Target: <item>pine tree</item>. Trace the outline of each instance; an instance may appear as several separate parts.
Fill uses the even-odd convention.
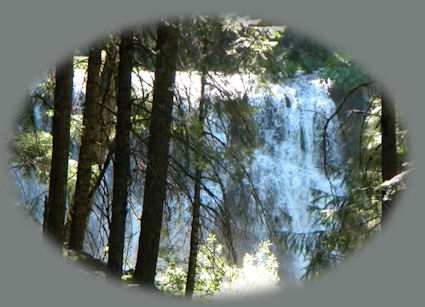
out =
[[[92,200],[89,193],[90,189],[93,185],[92,178],[92,165],[97,162],[96,156],[97,142],[98,135],[100,134],[100,123],[98,119],[99,111],[99,79],[101,60],[101,49],[99,45],[95,45],[94,47],[90,48],[88,62],[88,75],[86,91],[86,98],[84,106],[83,121],[83,130],[79,154],[76,185],[74,199],[74,203],[72,208],[69,244],[69,249],[81,251],[83,247],[84,236],[90,211]]]
[[[52,127],[53,144],[49,188],[49,194],[48,198],[45,202],[45,216],[47,220],[43,222],[46,236],[51,238],[58,244],[62,245],[64,233],[64,222],[66,207],[66,191],[68,171],[68,162],[70,138],[70,117],[72,102],[73,80],[73,57],[71,56],[60,66],[56,67],[56,75],[54,99],[54,113]]]
[[[385,94],[381,94],[381,131],[382,137],[381,146],[381,156],[382,178],[383,182],[392,178],[398,173],[397,166],[397,154],[396,131],[396,124],[395,107]],[[386,197],[384,191],[382,202],[382,210],[381,223],[385,224],[393,205],[393,202],[390,198]]]
[[[132,104],[131,91],[132,54],[133,37],[132,33],[125,33],[121,35],[121,41],[119,49],[119,63],[117,81],[117,122],[116,126],[114,172],[112,208],[112,217],[110,226],[109,243],[108,269],[113,276],[121,276],[123,261],[125,226],[127,207],[128,187],[130,176],[130,148],[131,108]]]
[[[192,297],[194,289],[196,272],[198,248],[200,236],[200,218],[201,196],[202,161],[198,152],[195,152],[195,175],[194,194],[192,208],[192,219],[190,245],[190,253],[188,263],[187,277],[185,293],[185,297]],[[206,77],[207,71],[204,69],[201,76],[201,91],[199,104],[198,117],[200,128],[198,132],[196,147],[198,149],[202,149],[202,142],[204,126],[206,96],[205,98]]]
[[[166,194],[166,186],[168,162],[170,133],[171,126],[177,56],[178,32],[177,25],[162,23],[158,26],[157,33],[157,50],[158,54],[155,65],[155,78],[153,92],[153,103],[150,124],[150,129],[145,182],[143,202],[143,207],[137,261],[135,270],[134,279],[148,286],[153,286],[156,272],[156,268],[159,246],[163,212],[163,206]]]

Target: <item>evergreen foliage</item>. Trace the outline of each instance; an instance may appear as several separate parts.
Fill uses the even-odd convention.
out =
[[[258,278],[269,288],[277,288],[279,283],[278,271],[284,270],[276,255],[293,253],[308,260],[303,272],[305,280],[313,279],[356,254],[372,235],[382,230],[382,201],[396,199],[405,186],[411,166],[408,162],[407,131],[398,110],[395,123],[397,175],[384,182],[382,178],[382,88],[365,74],[350,56],[292,32],[291,28],[266,25],[260,20],[228,14],[212,17],[198,14],[185,19],[146,26],[137,26],[124,43],[125,54],[118,58],[118,50],[123,46],[119,35],[113,34],[104,42],[100,64],[99,99],[95,108],[102,121],[101,136],[90,141],[96,143],[96,160],[86,161],[86,171],[90,172],[90,184],[84,190],[88,195],[89,220],[83,230],[84,238],[81,253],[77,255],[68,250],[66,232],[63,241],[65,258],[78,262],[88,255],[102,265],[112,259],[114,275],[121,275],[124,285],[149,279],[161,292],[181,296],[186,293],[191,230],[195,227],[193,250],[195,256],[193,296],[205,300],[220,296],[264,289]],[[273,113],[271,106],[253,106],[247,94],[262,92],[271,94],[270,85],[296,77],[300,72],[305,74],[316,73],[321,81],[349,96],[354,92],[361,91],[367,99],[362,110],[351,108],[347,113],[359,115],[360,122],[356,155],[349,152],[352,143],[347,136],[348,127],[342,124],[339,132],[346,145],[345,167],[336,168],[327,159],[328,132],[323,130],[323,152],[314,152],[329,180],[341,175],[345,192],[337,195],[333,188],[329,194],[318,190],[308,191],[314,198],[308,210],[316,214],[318,230],[310,233],[295,233],[283,226],[290,224],[291,218],[284,203],[277,216],[274,204],[274,189],[262,200],[251,168],[255,154],[265,144],[255,117],[259,111]],[[29,100],[22,115],[17,121],[15,134],[10,141],[10,169],[18,184],[23,206],[39,225],[43,225],[43,213],[51,172],[53,143],[51,126],[53,117],[56,77],[47,73],[45,78],[30,90]],[[81,138],[90,120],[84,111],[86,94],[84,87],[89,62],[85,55],[74,56],[74,81],[80,81],[81,90],[74,86],[71,114],[66,189],[67,223],[71,223],[70,215],[76,183],[77,167],[82,165]],[[164,158],[148,168],[157,154],[148,144],[165,135],[164,143],[170,150],[161,152]],[[156,96],[167,94],[168,111],[156,109]],[[306,152],[306,131],[300,126],[297,147]],[[139,262],[135,273],[137,249],[140,255],[148,250],[155,251],[146,262]],[[158,33],[165,26],[174,44],[167,38],[157,45]],[[160,190],[164,192],[156,198],[155,214],[146,217],[153,203],[149,198]],[[154,186],[148,186],[159,170],[160,164],[164,181]],[[149,237],[149,244],[143,248],[137,243],[140,234]],[[236,248],[239,240],[253,243],[242,252]],[[158,81],[161,72],[169,75],[161,90]],[[197,207],[198,224],[191,224],[195,203]],[[282,108],[291,108],[292,103],[286,96]],[[341,119],[344,115],[337,104],[335,116]],[[125,115],[125,134],[118,132]],[[317,113],[317,117],[325,123],[331,119]],[[112,217],[121,214],[116,225],[112,226]],[[118,63],[127,64],[126,69],[117,70]],[[171,83],[174,74],[182,80]],[[155,219],[155,234],[149,225]],[[120,192],[112,187],[120,182]],[[283,131],[274,138],[285,138]],[[111,245],[111,236],[119,239]],[[170,56],[162,57],[166,49]]]
[[[197,275],[194,292],[194,296],[198,299],[205,300],[210,300],[214,298],[220,298],[242,294],[246,295],[258,293],[262,290],[269,290],[276,289],[279,282],[279,278],[277,274],[278,264],[275,257],[270,249],[271,242],[259,242],[258,249],[255,253],[245,255],[242,266],[240,267],[230,263],[223,253],[223,246],[216,242],[216,237],[210,233],[207,242],[200,247],[198,256]],[[162,290],[177,295],[183,295],[185,286],[185,277],[186,273],[184,269],[185,261],[173,258],[168,258],[164,267],[160,269],[156,283],[157,287]]]

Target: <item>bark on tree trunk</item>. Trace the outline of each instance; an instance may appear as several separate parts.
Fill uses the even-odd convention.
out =
[[[105,44],[106,56],[105,61],[101,75],[100,96],[101,101],[99,113],[99,117],[100,125],[102,128],[98,136],[98,141],[99,146],[97,154],[97,160],[100,164],[104,160],[105,153],[110,146],[111,138],[114,126],[114,117],[113,111],[116,105],[116,83],[118,63],[118,52],[115,43]]]
[[[200,198],[202,169],[201,164],[200,154],[195,151],[195,173],[194,196],[194,200],[192,206],[192,220],[191,231],[190,250],[186,283],[185,296],[191,298],[193,295],[196,273],[197,259],[200,231],[200,208],[201,202]],[[206,76],[206,72],[204,71],[201,76],[201,91],[199,107],[199,115],[198,119],[201,127],[198,137],[197,148],[202,149],[202,140],[203,126],[205,115],[205,96]]]
[[[158,54],[156,61],[152,113],[151,112],[150,134],[148,147],[147,164],[145,184],[141,225],[141,230],[136,267],[134,276],[135,280],[140,282],[147,286],[153,286],[156,270],[156,266],[158,254],[163,211],[163,205],[166,194],[166,182],[168,163],[169,144],[172,116],[174,88],[177,54],[178,31],[176,27],[172,25],[161,24],[158,28],[157,46]]]
[[[231,219],[229,209],[229,205],[228,203],[224,203],[224,207],[222,213],[222,222],[224,240],[227,247],[228,255],[229,258],[231,262],[231,264],[237,264],[237,256],[236,251],[234,247],[233,241],[232,228],[231,222],[232,218]]]
[[[52,124],[52,134],[53,138],[51,170],[50,171],[49,194],[48,199],[45,203],[48,204],[45,225],[45,232],[46,236],[52,239],[58,244],[63,245],[64,226],[64,222],[66,207],[66,190],[68,171],[68,161],[70,137],[70,116],[72,103],[73,71],[73,58],[72,56],[56,69],[56,75],[54,99],[54,114]]]
[[[131,116],[131,105],[132,103],[131,96],[132,48],[132,33],[126,33],[121,36],[121,41],[119,53],[120,58],[119,62],[117,84],[117,109],[118,107],[116,130],[116,138],[114,168],[113,197],[112,204],[112,216],[110,228],[109,243],[108,269],[111,275],[119,278],[122,271],[125,228],[125,222],[127,210],[127,206],[128,186],[130,174],[130,147],[129,138],[131,126],[130,118]]]
[[[381,126],[382,140],[381,163],[382,167],[382,182],[390,179],[397,175],[397,156],[395,120],[395,106],[388,99],[384,94],[381,96],[382,102]],[[387,220],[393,205],[392,201],[388,199],[383,195],[382,206],[382,214],[381,221],[384,225]]]
[[[69,249],[81,251],[83,247],[84,236],[91,207],[92,200],[89,196],[89,191],[93,184],[91,169],[93,164],[97,163],[96,150],[98,146],[97,139],[101,129],[98,118],[99,114],[99,92],[100,90],[99,85],[100,77],[99,77],[101,61],[101,47],[98,45],[91,48],[89,52],[88,67],[88,74],[86,90],[86,98],[83,115],[83,131],[79,153],[77,175],[74,202],[72,209],[70,234],[69,241]]]

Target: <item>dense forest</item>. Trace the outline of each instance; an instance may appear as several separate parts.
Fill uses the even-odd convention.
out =
[[[378,80],[363,71],[349,55],[295,32],[288,25],[274,26],[257,19],[229,14],[218,16],[195,15],[189,18],[163,19],[159,23],[113,31],[87,48],[77,50],[37,79],[31,88],[22,114],[17,120],[10,146],[10,176],[15,185],[20,205],[43,236],[55,244],[65,260],[79,263],[93,275],[118,281],[125,287],[138,287],[165,294],[206,300],[221,295],[254,293],[259,290],[277,289],[315,279],[354,255],[374,233],[385,232],[385,224],[397,210],[396,198],[404,188],[411,165],[408,158],[407,131],[396,105]]]

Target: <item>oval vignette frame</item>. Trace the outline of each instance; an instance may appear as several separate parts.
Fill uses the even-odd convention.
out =
[[[294,306],[299,304],[299,306],[305,306],[306,303],[310,300],[311,304],[315,302],[316,299],[317,303],[322,304],[326,302],[326,300],[320,295],[321,291],[324,291],[328,293],[332,289],[332,292],[337,291],[335,292],[341,291],[343,292],[339,292],[340,297],[337,294],[336,298],[331,299],[330,303],[331,305],[333,301],[334,302],[336,307],[338,302],[343,302],[344,300],[344,295],[351,292],[344,292],[343,287],[339,285],[337,285],[337,283],[340,278],[347,279],[349,279],[347,276],[350,276],[350,281],[348,280],[346,285],[354,287],[355,286],[360,287],[358,288],[353,288],[352,290],[353,292],[353,289],[358,289],[359,293],[366,293],[366,298],[359,298],[359,302],[366,300],[372,303],[373,302],[381,302],[384,306],[385,299],[389,300],[388,301],[387,303],[393,302],[395,301],[391,299],[400,299],[404,296],[398,297],[394,294],[398,292],[388,291],[392,294],[387,297],[380,298],[376,296],[374,296],[373,292],[371,290],[367,291],[366,285],[371,285],[372,282],[376,282],[375,285],[378,285],[374,288],[379,296],[379,294],[383,295],[385,293],[383,292],[382,292],[386,286],[390,287],[392,290],[390,282],[389,284],[388,281],[388,277],[397,278],[397,276],[400,278],[398,282],[396,281],[395,280],[395,285],[402,286],[404,282],[408,280],[403,280],[403,277],[406,278],[406,273],[397,274],[397,272],[401,272],[395,267],[394,266],[394,261],[396,261],[396,256],[399,255],[399,256],[404,254],[397,249],[393,249],[387,245],[391,244],[391,241],[394,241],[394,238],[399,238],[400,240],[403,236],[397,232],[401,229],[401,228],[398,222],[402,223],[403,226],[406,225],[404,231],[411,231],[412,230],[412,226],[408,227],[410,226],[401,222],[406,222],[407,220],[406,218],[408,213],[403,210],[402,213],[399,218],[398,218],[393,222],[395,223],[394,227],[391,227],[389,231],[390,233],[382,237],[376,238],[378,239],[374,242],[376,243],[376,247],[371,248],[366,251],[363,251],[361,256],[357,256],[359,257],[358,261],[357,258],[352,264],[348,265],[348,264],[344,265],[344,268],[339,268],[335,274],[331,274],[332,276],[327,277],[322,281],[321,281],[317,287],[309,289],[305,288],[302,289],[300,295],[292,295],[292,292],[291,294],[287,296],[288,302],[289,303],[293,303]],[[69,277],[68,275],[61,276],[63,277],[59,277],[55,274],[52,274],[52,272],[46,272],[45,277],[41,277],[42,275],[35,276],[31,275],[34,273],[38,274],[42,272],[43,272],[43,270],[36,268],[32,268],[27,264],[25,264],[25,261],[28,261],[32,258],[27,256],[27,254],[31,254],[31,250],[36,251],[32,254],[38,254],[45,256],[42,254],[46,253],[45,263],[39,259],[36,259],[35,262],[40,263],[37,261],[41,261],[42,267],[45,271],[47,269],[48,265],[48,264],[52,264],[54,266],[60,266],[60,260],[55,259],[53,255],[48,255],[48,253],[40,247],[44,247],[43,245],[39,246],[39,240],[32,236],[29,232],[28,226],[24,226],[24,223],[21,223],[21,221],[17,220],[16,223],[14,221],[15,226],[17,226],[22,227],[16,236],[10,236],[10,234],[6,235],[8,246],[13,247],[11,248],[16,247],[13,251],[14,252],[22,252],[27,251],[27,253],[24,253],[24,256],[18,255],[16,255],[15,260],[10,267],[6,274],[6,276],[10,276],[9,280],[9,284],[10,289],[12,290],[14,288],[10,286],[17,285],[18,278],[14,277],[13,270],[17,270],[20,274],[17,275],[25,276],[25,274],[29,277],[27,278],[23,278],[23,283],[24,287],[25,291],[25,294],[20,297],[18,295],[17,301],[27,299],[29,303],[31,300],[31,295],[36,295],[38,290],[39,291],[44,291],[45,294],[49,293],[48,289],[57,290],[58,290],[57,293],[53,294],[50,300],[51,303],[52,301],[52,306],[54,305],[53,302],[60,302],[62,298],[66,298],[63,295],[67,292],[63,290],[59,290],[63,287],[58,287],[54,281],[58,279],[59,280],[60,280],[65,289],[68,286],[76,285],[76,281],[78,280],[76,289],[76,292],[82,294],[85,299],[91,304],[98,304],[99,306],[103,305],[99,303],[102,303],[108,305],[108,301],[110,303],[116,301],[118,302],[118,296],[119,298],[123,298],[127,297],[121,293],[117,293],[117,297],[113,298],[110,297],[113,292],[113,291],[106,292],[102,289],[96,285],[92,285],[92,281],[88,279],[86,280],[82,277],[78,276],[78,273],[73,273],[65,267],[62,269],[63,268],[58,268],[58,272],[66,273],[67,274],[69,273]],[[409,204],[409,209],[413,211],[411,214],[412,218],[408,220],[415,221],[415,209],[417,208],[412,208],[411,203],[414,201],[418,202],[418,198],[414,198],[419,196],[414,194],[410,195],[413,189],[414,190],[416,186],[417,178],[416,173],[419,171],[415,171],[411,179],[411,183],[410,183],[407,191],[403,197],[401,201],[403,204],[405,203]],[[387,82],[385,77],[383,78],[385,82],[385,84],[389,84],[386,86],[389,87],[391,92],[397,99],[402,96],[407,98],[405,90],[403,92],[403,87],[402,85],[396,86],[394,86],[394,82],[399,81],[401,81],[400,78],[393,78]],[[367,52],[364,53],[364,58],[360,57],[353,52],[350,51],[352,50],[354,51],[353,47],[352,49],[347,43],[347,48],[345,49],[356,58],[360,59],[363,62],[361,63],[364,67],[363,63],[368,63]],[[405,116],[407,120],[407,124],[408,124],[410,128],[412,124],[415,126],[419,123],[414,121],[413,122],[411,125],[412,115],[413,114],[409,114],[409,110],[406,109]],[[409,132],[411,141],[410,148],[415,149],[416,149],[417,141],[417,137],[414,133],[410,133]],[[39,70],[44,67],[47,67],[47,65],[58,61],[47,61],[45,56],[44,58],[45,64],[48,64],[46,65],[40,65],[42,64],[37,65],[37,68],[34,66],[31,67],[32,71]],[[378,256],[381,255],[386,251],[390,251],[391,249],[394,253],[390,256],[387,256],[387,260],[380,263],[379,262],[378,260],[383,259]],[[13,212],[7,212],[8,209],[1,208],[3,210],[1,215],[4,216],[4,212],[6,212],[6,216],[9,217],[9,213],[12,217],[12,222],[15,218],[17,219],[21,218]],[[368,274],[373,275],[373,272],[375,272],[382,277],[387,280],[378,279],[377,276],[372,276],[370,281],[364,282],[363,279]],[[99,294],[102,293],[106,295],[103,302],[101,301],[103,298],[98,301],[94,300],[91,296],[96,296],[96,294]],[[67,48],[71,45],[68,43],[63,43],[64,39],[62,39],[62,43],[58,38],[59,45],[61,46],[61,49],[64,45],[63,50],[70,50]],[[24,238],[25,237],[27,238],[23,241],[18,241],[21,243],[19,244],[25,243],[23,245],[27,247],[21,247],[23,246],[17,247],[17,243],[13,241],[13,238],[19,238],[19,240]],[[409,284],[411,286],[414,291],[415,287],[415,282],[419,283],[419,280],[414,280],[415,275],[411,276],[413,277]],[[271,304],[279,304],[279,298],[271,298],[270,301]],[[403,248],[408,244],[407,246],[410,247],[409,243],[404,242],[400,241],[398,245],[402,248]],[[385,71],[388,73],[392,71],[393,70],[389,68],[380,70],[376,68],[376,72],[381,72]],[[163,11],[163,6],[162,9],[159,5],[163,2],[159,1],[158,0],[156,11],[157,9],[157,12]],[[3,217],[2,218],[2,222],[3,226],[1,227],[5,227],[4,225],[10,226],[15,231],[17,231],[17,227],[12,227],[11,224],[3,223]],[[22,91],[22,87],[18,85],[15,85],[13,89],[13,90],[18,91]],[[7,114],[7,112],[2,113],[2,122],[7,122],[8,120],[7,116],[3,116],[3,114]],[[85,287],[81,286],[83,285],[90,285],[90,287],[93,292],[89,291],[86,291]],[[344,14],[346,10],[342,9],[335,12],[337,13],[335,14]],[[9,251],[7,255],[7,260],[8,260],[12,259],[11,255],[14,254]],[[296,9],[295,11],[304,11],[304,9],[299,7],[303,6],[302,5],[302,3],[298,5],[298,10]],[[58,56],[60,54],[56,51],[52,51],[51,55],[54,55],[54,57]],[[371,14],[375,12],[376,13],[378,12],[379,6],[370,10],[373,12]],[[302,296],[305,291],[308,294],[307,292],[310,292],[310,295],[306,295],[308,296],[301,299]],[[54,14],[60,14],[61,9],[57,9],[56,11],[53,10]],[[277,22],[282,21],[280,20],[285,21],[285,15],[283,15],[282,18],[276,20],[276,21]],[[125,298],[128,299],[135,302],[136,297],[129,297]],[[79,41],[79,36],[77,33],[77,35],[73,41]],[[35,302],[40,302],[43,300],[39,299],[37,301],[36,296],[32,298],[36,301]],[[343,36],[344,35],[344,31],[340,30],[338,34]],[[411,263],[415,264],[415,260],[419,260],[419,257],[416,258],[415,259],[413,255],[413,262]],[[368,25],[371,27],[371,31],[373,32],[373,22]],[[377,61],[381,64],[383,64],[388,63],[384,60],[382,61]],[[14,31],[21,34],[22,29],[18,29]],[[385,38],[382,43],[382,40],[381,42],[381,46],[390,43],[385,43]],[[34,288],[30,289],[29,285],[30,287],[31,282],[34,283]],[[270,13],[271,20],[275,21],[273,17],[273,13]],[[390,267],[393,271],[392,272],[386,271],[385,268],[389,269]],[[264,12],[264,16],[260,16],[263,14],[259,14],[259,16],[259,17],[263,17],[268,18]],[[95,37],[98,36],[98,33],[92,35],[90,34],[91,37]],[[413,92],[413,99],[411,98],[413,101],[415,97],[417,98],[419,97],[415,96],[415,92]],[[8,180],[7,176],[2,176],[3,180]],[[3,183],[2,188],[7,187],[6,183],[2,182]],[[358,272],[354,272],[356,271],[356,266],[360,266]],[[410,271],[413,271],[413,268],[411,266],[407,269]],[[59,32],[60,27],[58,27],[57,32],[58,30],[57,35],[60,35],[60,30]],[[374,68],[370,69],[368,69],[368,71],[375,72]],[[10,299],[12,296],[8,297],[8,294],[6,294],[6,299]],[[1,265],[6,267],[5,268],[9,267],[9,264],[5,265],[3,264]],[[12,270],[10,268],[17,266],[19,268],[17,269],[16,268]],[[181,12],[169,12],[174,14],[178,14]],[[265,4],[257,6],[257,8],[263,7],[264,5]],[[394,50],[393,53],[389,52],[390,56],[395,54]],[[30,19],[32,18],[30,17],[29,17],[30,22],[37,18]],[[36,73],[29,76],[27,77],[29,78],[32,76],[37,75]],[[408,107],[412,108],[412,101]],[[37,286],[36,282],[41,282],[41,284]],[[345,44],[341,44],[340,43],[341,47],[345,47]],[[6,232],[2,231],[2,235],[3,237]],[[10,198],[10,192],[9,190],[8,194],[9,200]],[[269,300],[264,298],[265,302],[269,302]],[[84,39],[89,39],[88,35],[84,35],[87,37]],[[421,166],[416,164],[416,168],[418,168]],[[9,108],[8,112],[11,113],[11,108]],[[144,4],[143,2],[140,6],[142,8]],[[21,82],[24,84],[28,84],[30,82],[24,83],[26,82]],[[49,22],[46,18],[46,23],[49,24]],[[288,20],[288,24],[291,23],[292,25],[292,22]],[[335,39],[335,43],[336,42],[340,41],[337,39]],[[25,69],[21,67],[22,68],[20,68],[23,72]],[[381,284],[375,281],[380,280]],[[333,13],[331,9],[330,15],[331,14],[332,15],[335,11]],[[356,298],[353,302],[355,303],[357,301]],[[87,24],[91,24],[92,21],[87,23]],[[68,21],[65,17],[64,21]],[[316,37],[313,33],[312,37]],[[378,54],[374,54],[375,58]],[[369,58],[373,59],[373,55]],[[415,155],[411,158],[415,159]],[[391,238],[387,238],[387,236],[391,236]],[[281,4],[282,7],[284,7],[284,4]],[[177,7],[176,10],[180,9],[182,9]],[[9,97],[14,97],[13,94]],[[13,103],[9,103],[8,106],[9,106]],[[363,277],[362,274],[367,274]],[[100,2],[99,0],[97,4],[101,3]],[[300,27],[302,22],[299,23]],[[61,29],[64,30],[65,26]],[[11,91],[9,90],[8,89],[7,93]],[[343,274],[347,277],[344,278]],[[335,4],[338,1],[334,1]],[[252,15],[252,12],[248,12],[246,13],[251,13]],[[310,19],[314,20],[314,17]],[[404,28],[405,31],[408,28]],[[349,34],[353,35],[353,32]],[[360,36],[358,40],[361,40]],[[394,65],[395,68],[398,65]],[[424,148],[420,148],[421,151]],[[417,164],[420,161],[416,161]],[[413,235],[411,232],[409,235]],[[51,251],[47,251],[52,254]],[[375,265],[371,265],[375,263],[377,264]],[[354,293],[358,291],[354,290]],[[156,301],[152,301],[153,304]],[[296,21],[294,24],[297,25]],[[41,46],[36,44],[36,46]],[[39,55],[36,55],[36,59],[37,57]],[[1,131],[7,131],[5,130],[1,129],[3,130]],[[385,21],[382,22],[385,24]],[[403,27],[400,28],[403,30]],[[381,3],[382,5],[382,1],[380,1]],[[288,3],[288,7],[290,6]],[[66,22],[64,23],[66,26]],[[416,77],[420,77],[419,75]],[[354,280],[351,279],[352,278],[354,278]],[[79,282],[80,284],[79,286],[78,284]],[[7,287],[6,285],[6,289],[7,291]],[[329,288],[332,286],[333,288]],[[73,288],[69,288],[67,289],[71,289]],[[366,291],[362,291],[362,290],[366,290]],[[135,14],[131,15],[134,16]],[[348,27],[347,25],[346,30]],[[32,33],[34,32],[29,31]],[[14,81],[16,78],[15,76]],[[6,172],[2,173],[5,174]],[[9,293],[13,293],[13,290],[12,292]],[[359,6],[361,6],[360,3]],[[385,30],[384,33],[386,33]],[[3,71],[2,74],[4,74]],[[6,84],[8,84],[7,81]],[[40,285],[43,284],[43,286]],[[407,295],[407,293],[404,294]],[[292,6],[294,5],[293,3]],[[151,17],[153,16],[148,16]],[[373,42],[372,45],[373,47]],[[45,51],[44,49],[43,52]],[[28,80],[30,79],[25,79]],[[359,263],[362,262],[361,264]],[[365,263],[368,262],[370,263]],[[2,269],[3,271],[3,266]],[[397,289],[392,289],[395,290]],[[6,293],[9,291],[5,292]],[[158,302],[160,301],[159,299]]]

